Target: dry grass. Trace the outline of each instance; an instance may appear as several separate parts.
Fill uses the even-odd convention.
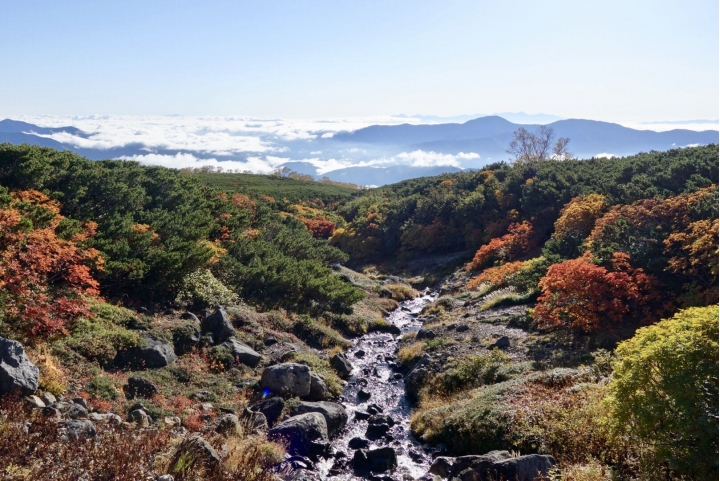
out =
[[[409,285],[397,283],[389,284],[383,286],[387,289],[392,293],[392,299],[396,301],[401,302],[407,300],[413,299],[418,296],[418,292]]]
[[[416,342],[408,346],[401,347],[398,352],[397,358],[400,363],[404,365],[408,365],[414,361],[417,360],[424,354],[427,347],[427,343],[423,342]]]

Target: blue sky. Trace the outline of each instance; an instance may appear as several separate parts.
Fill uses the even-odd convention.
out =
[[[117,114],[122,115],[245,115],[263,118],[310,118],[408,114],[452,115],[516,111],[615,121],[718,119],[718,1],[505,1],[202,1],[0,1],[0,116]]]

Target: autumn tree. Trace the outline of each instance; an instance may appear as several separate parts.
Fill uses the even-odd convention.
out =
[[[513,138],[510,143],[507,152],[513,156],[516,163],[529,163],[543,161],[552,158],[560,160],[564,160],[572,158],[572,154],[567,151],[567,146],[570,141],[570,138],[561,138],[555,139],[554,129],[543,125],[539,127],[535,133],[533,133],[522,127],[517,130],[513,133]]]
[[[300,218],[300,220],[306,227],[313,237],[321,239],[328,239],[334,234],[336,227],[336,223],[329,220],[323,216],[319,216],[309,219]]]
[[[487,244],[480,247],[468,267],[468,270],[476,270],[486,266],[494,261],[501,261],[505,262],[515,260],[524,255],[528,254],[534,245],[532,224],[524,220],[522,223],[512,223],[508,228],[508,233],[498,238],[494,238]]]
[[[65,333],[68,324],[81,316],[90,316],[87,298],[99,295],[98,283],[91,274],[90,267],[101,268],[102,260],[97,250],[83,248],[82,244],[95,235],[96,223],[89,222],[82,226],[69,222],[59,214],[60,205],[40,192],[31,190],[17,192],[11,197],[0,186],[0,317],[14,329],[33,337],[38,336],[42,337]]]

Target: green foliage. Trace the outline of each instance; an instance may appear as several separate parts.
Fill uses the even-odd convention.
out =
[[[207,269],[201,269],[189,274],[183,279],[181,287],[176,297],[175,302],[182,306],[189,306],[198,308],[222,306],[226,306],[237,303],[239,299],[238,295],[233,292],[225,286]]]
[[[103,374],[98,374],[86,385],[86,390],[92,397],[108,401],[113,401],[119,396],[118,392],[111,378]]]
[[[477,387],[486,384],[493,384],[497,379],[497,374],[499,369],[511,361],[511,357],[496,348],[488,353],[469,357],[461,361],[454,367],[436,376],[428,385],[427,390],[428,395],[439,395],[446,396],[464,390]]]
[[[608,421],[617,433],[628,434],[640,442],[650,446],[654,462],[672,472],[693,479],[718,479],[718,309],[716,305],[702,308],[690,308],[679,312],[672,318],[664,320],[653,326],[640,329],[633,338],[620,344],[616,351],[617,358],[607,400],[609,411]]]
[[[318,348],[342,347],[346,348],[350,346],[350,342],[345,339],[336,331],[330,327],[314,320],[309,315],[305,314],[300,316],[293,326],[293,333],[307,343]]]

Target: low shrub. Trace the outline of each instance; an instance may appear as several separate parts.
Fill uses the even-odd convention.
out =
[[[415,342],[413,344],[401,347],[398,352],[397,357],[399,363],[405,366],[409,366],[420,358],[425,352],[427,345],[425,342]]]
[[[221,306],[225,306],[236,304],[239,300],[239,296],[228,288],[212,274],[211,270],[205,269],[200,269],[189,274],[183,279],[181,287],[176,297],[175,302],[181,306],[199,308]]]
[[[455,366],[435,376],[431,379],[421,395],[445,397],[461,391],[477,387],[484,384],[493,384],[497,379],[498,369],[512,361],[508,355],[497,349],[494,349],[488,353],[469,357],[462,360]]]
[[[301,315],[295,323],[292,332],[307,343],[317,348],[326,348],[338,346],[344,347],[348,347],[352,344],[345,339],[336,331],[330,327],[312,319],[309,315]]]
[[[87,384],[85,389],[92,397],[106,401],[112,401],[116,400],[119,394],[114,383],[111,378],[103,374],[98,374]]]

